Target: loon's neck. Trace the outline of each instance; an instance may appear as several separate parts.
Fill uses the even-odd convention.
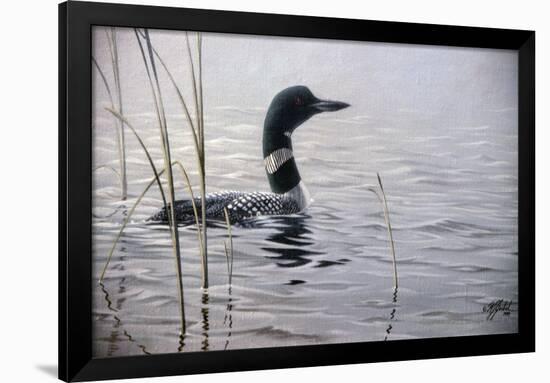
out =
[[[285,132],[284,134],[272,134],[277,130],[264,128],[263,146],[264,164],[272,192],[279,194],[283,194],[294,200],[298,205],[300,211],[304,209],[311,203],[311,197],[304,183],[301,179],[293,154],[291,137],[292,131]]]
[[[266,125],[264,128],[263,141],[263,148],[264,164],[272,192],[279,194],[287,193],[299,184],[301,179],[293,154],[291,136],[291,131],[281,133],[281,130],[272,128]]]

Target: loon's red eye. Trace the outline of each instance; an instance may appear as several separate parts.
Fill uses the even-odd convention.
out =
[[[304,105],[303,99],[300,97],[296,97],[295,100],[295,105],[300,106]]]

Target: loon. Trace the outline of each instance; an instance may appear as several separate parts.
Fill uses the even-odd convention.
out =
[[[337,101],[321,100],[314,96],[306,86],[293,86],[283,90],[276,95],[269,106],[264,122],[263,135],[263,152],[265,169],[270,186],[272,192],[256,192],[224,191],[206,194],[206,220],[225,220],[224,207],[228,212],[231,223],[241,222],[251,217],[271,215],[288,215],[300,212],[307,208],[311,200],[310,196],[299,174],[293,152],[291,136],[295,129],[313,116],[322,112],[337,111],[349,106],[349,104]],[[194,219],[193,207],[191,199],[175,201],[175,212],[176,220],[180,223],[192,223]],[[167,210],[163,208],[148,220],[159,222],[168,222]],[[201,216],[201,197],[196,197],[195,202],[199,216]]]

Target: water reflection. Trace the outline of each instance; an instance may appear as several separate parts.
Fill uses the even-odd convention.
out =
[[[297,267],[305,265],[312,262],[311,256],[317,256],[325,253],[308,249],[315,243],[311,236],[312,232],[308,225],[310,218],[307,214],[297,216],[286,216],[274,217],[264,221],[260,221],[256,224],[261,227],[273,229],[275,231],[264,239],[274,245],[261,248],[267,252],[277,254],[276,256],[269,256],[269,258],[278,260],[277,266],[282,267]]]
[[[209,318],[209,309],[208,305],[209,301],[209,297],[208,290],[204,290],[202,296],[201,301],[202,305],[201,310],[201,319],[202,335],[203,337],[201,349],[203,351],[209,351],[209,331],[210,327]]]
[[[179,337],[178,338],[178,346],[177,350],[178,352],[182,352],[184,349],[186,344],[185,343],[185,334],[180,333]]]
[[[127,330],[123,327],[123,323],[119,316],[126,298],[122,295],[126,292],[126,277],[122,277],[118,283],[118,288],[114,304],[110,293],[106,285],[102,282],[99,283],[107,308],[109,311],[113,312],[113,316],[114,322],[112,330],[108,339],[108,345],[107,356],[113,356],[119,348],[118,344],[123,340],[126,340],[137,345],[138,348],[145,354],[150,354],[144,345],[137,342]],[[118,250],[119,256],[118,261],[112,268],[121,271],[125,270],[125,263],[127,256],[127,245],[122,237],[120,241],[120,246]],[[122,211],[123,216],[127,216],[127,210]]]
[[[393,291],[392,300],[393,306],[389,316],[388,327],[387,325],[384,341],[387,341],[390,335],[393,328],[392,322],[395,321],[396,315],[397,304],[398,296],[398,289],[394,287]]]
[[[233,326],[233,319],[232,314],[233,306],[232,289],[231,284],[228,289],[228,301],[224,318],[223,325],[228,327],[228,331],[227,338],[225,343],[224,350],[227,350],[229,345],[230,339],[232,334]]]
[[[113,317],[114,321],[113,328],[108,339],[109,345],[108,344],[107,356],[113,356],[115,352],[119,349],[118,345],[122,339],[120,333],[122,330],[122,337],[131,343],[135,343],[140,350],[145,354],[150,355],[151,353],[147,351],[145,345],[138,343],[132,336],[123,326],[122,320],[119,318],[118,314],[125,299],[121,298],[116,299],[115,306],[118,308],[114,308],[110,293],[104,283],[100,282],[99,285],[103,293],[108,310],[114,312]],[[119,284],[119,293],[123,288],[123,284],[126,278],[122,278]]]

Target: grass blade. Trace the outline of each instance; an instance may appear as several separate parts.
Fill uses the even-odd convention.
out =
[[[197,32],[197,40],[198,62],[198,87],[199,111],[197,111],[199,114],[200,125],[201,149],[201,153],[204,158],[204,115],[203,111],[204,109],[203,101],[204,103],[203,94],[202,67],[202,37],[201,33]]]
[[[116,28],[112,27],[110,29],[110,35],[107,29],[105,30],[107,38],[112,65],[113,77],[114,77],[116,94],[116,106],[119,113],[123,115],[119,64],[117,40],[116,37]],[[119,120],[117,142],[119,155],[120,171],[122,183],[121,184],[121,197],[123,201],[127,198],[127,187],[126,164],[125,141],[124,128],[123,124]]]
[[[109,170],[115,174],[120,181],[120,175],[116,169],[111,166],[107,165],[101,165],[96,167],[91,171],[95,172],[98,171],[102,169],[106,169]]]
[[[185,114],[191,130],[194,141],[195,147],[198,148],[198,140],[197,136],[196,127],[195,127],[188,108],[182,93],[173,76],[162,58],[153,45],[152,47],[153,52],[161,64],[169,78],[172,84],[175,89]],[[143,37],[145,36],[142,32],[138,31],[139,34]]]
[[[377,177],[381,192],[382,196],[384,211],[384,216],[387,227],[389,239],[391,246],[393,268],[394,288],[397,289],[398,287],[398,278],[396,260],[395,252],[395,248],[392,229],[390,221],[388,205],[387,204],[387,200],[380,175],[377,172]]]
[[[198,138],[200,142],[202,135],[201,133],[202,129],[200,119],[200,110],[198,98],[196,79],[195,74],[194,65],[192,57],[191,48],[189,39],[188,32],[185,33],[186,39],[186,43],[191,74],[192,80],[192,85],[195,105],[196,117],[196,124],[198,131]]]
[[[157,170],[152,158],[145,144],[133,126],[129,122],[126,118],[116,111],[112,109],[106,108],[106,110],[113,114],[117,118],[121,120],[131,131],[137,139],[144,152],[154,173],[160,188],[160,190],[163,202],[165,208],[167,207],[167,203],[164,191],[160,186],[161,184]]]
[[[103,71],[99,65],[96,59],[92,55],[92,62],[94,66],[98,71],[108,94],[112,110],[115,109],[115,105],[109,84]],[[119,156],[119,162],[121,170],[126,169],[125,156],[125,149],[121,150],[120,135],[120,131],[121,127],[117,125],[117,144]],[[127,195],[127,185],[126,174],[124,171],[124,177],[122,177],[121,173],[117,172],[121,187],[121,196],[122,200],[126,199]]]
[[[229,214],[226,207],[224,207],[224,215],[225,217],[228,234],[230,245],[230,249],[228,253],[226,242],[224,240],[224,247],[226,258],[228,271],[229,285],[233,284],[232,283],[233,258],[233,241],[232,234],[231,225],[229,217]]]
[[[164,170],[159,173],[145,144],[137,132],[125,117],[121,115],[116,111],[108,108],[105,108],[124,123],[133,133],[144,151],[146,156],[153,171],[154,175],[153,181],[157,183],[159,188],[165,209],[167,209],[167,203],[164,191],[160,180],[160,176]],[[112,257],[115,248],[122,233],[135,209],[143,197],[143,196],[150,187],[149,185],[137,202],[128,213],[120,231],[115,240],[112,246],[100,277],[100,282],[103,280],[104,276]]]
[[[204,142],[199,143],[196,130],[194,126],[193,121],[190,115],[189,110],[178,85],[164,61],[151,43],[151,49],[165,70],[172,84],[175,89],[188,121],[192,133],[197,161],[198,168],[201,181],[201,201],[205,201],[204,172],[203,156],[201,154],[204,149]],[[206,227],[204,224],[202,233],[199,237],[200,243],[200,248],[202,275],[202,287],[207,289],[208,285],[207,251],[205,242],[203,239],[206,235]],[[192,201],[195,218],[199,233],[201,231],[198,220],[197,211],[195,204],[194,197],[192,197]],[[183,173],[187,183],[191,195],[193,195],[187,174],[182,166]],[[145,37],[145,32],[137,31],[144,39]],[[205,206],[203,202],[201,205],[201,211],[205,211]],[[202,221],[205,222],[205,216],[204,214]]]
[[[183,165],[180,161],[173,161],[173,164],[178,165],[183,175],[189,192],[193,210],[194,214],[195,221],[197,228],[197,232],[200,250],[202,256],[204,249],[202,248],[203,244],[202,242],[201,227],[199,221],[198,213],[195,201],[194,192],[193,194],[192,188],[188,174],[185,169]]]
[[[123,222],[115,240],[112,245],[108,254],[107,260],[104,266],[103,270],[99,279],[99,283],[102,283],[107,269],[110,263],[113,254],[117,244],[122,235],[124,230],[129,222],[136,209],[146,194],[156,182],[163,197],[164,195],[162,184],[160,181],[160,176],[164,173],[166,169],[162,169],[158,174],[155,169],[155,175],[149,182],[146,187],[138,197],[129,211]],[[187,180],[188,189],[193,199],[193,193],[187,175],[183,166],[179,161],[174,161],[171,166],[179,166],[184,173],[184,175]],[[193,202],[197,224],[198,226],[198,215],[196,211],[196,207]],[[198,232],[200,233],[200,229]]]
[[[107,259],[99,279],[99,284],[103,283],[106,271],[107,270],[117,245],[130,219],[141,201],[153,184],[154,186],[158,179],[155,175],[152,179],[142,193],[138,197],[128,212],[114,241],[109,251]],[[163,173],[165,169],[163,169],[159,175]],[[159,188],[162,189],[162,187],[159,183]]]
[[[95,68],[97,69],[104,84],[109,97],[112,108],[114,109],[114,103],[112,94],[108,82],[104,73],[98,63],[96,59],[92,56],[91,60],[94,65]]]
[[[206,195],[205,172],[204,136],[203,131],[202,108],[199,102],[199,96],[197,88],[197,83],[189,38],[187,31],[186,33],[186,43],[192,80],[192,84],[197,122],[196,122],[198,133],[198,145],[196,145],[199,161],[200,190],[201,194],[201,219],[203,232],[202,235],[204,252],[202,255],[202,265],[203,273],[202,288],[208,288],[208,258],[207,235],[206,212]],[[198,48],[200,57],[201,54],[201,49],[199,44]],[[199,66],[203,66],[201,60],[199,60]],[[200,85],[202,99],[202,83]],[[202,82],[202,73],[200,75],[200,81]],[[201,73],[203,68],[198,68]]]
[[[180,307],[182,334],[186,333],[185,315],[183,286],[181,264],[181,259],[178,228],[176,220],[174,207],[175,205],[175,194],[172,169],[171,166],[171,156],[167,124],[161,90],[155,63],[155,58],[152,50],[152,46],[148,30],[144,29],[145,39],[149,57],[149,60],[154,78],[154,82],[152,81],[149,70],[147,71],[155,100],[156,109],[159,121],[161,121],[160,127],[162,132],[161,137],[163,137],[163,151],[165,167],[167,170],[167,180],[170,203],[170,208],[168,209],[170,226],[173,244],[173,251],[175,263]],[[147,67],[147,61],[144,61],[144,62]]]

